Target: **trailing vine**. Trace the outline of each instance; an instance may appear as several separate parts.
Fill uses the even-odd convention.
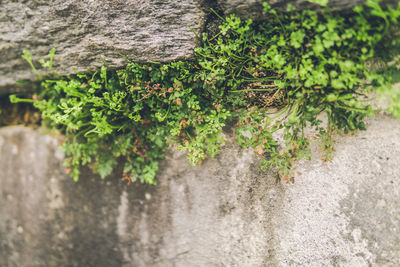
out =
[[[249,19],[243,20],[234,15],[223,18],[219,33],[213,36],[203,33],[201,37],[202,45],[195,49],[196,60],[165,63],[150,62],[144,63],[131,62],[124,69],[118,70],[109,69],[106,64],[98,72],[43,79],[39,92],[30,99],[11,96],[11,102],[32,102],[42,113],[45,125],[60,132],[64,137],[62,148],[67,157],[66,166],[74,180],[78,180],[81,166],[88,165],[103,178],[112,172],[121,156],[125,161],[123,175],[124,179],[154,184],[159,162],[170,145],[177,145],[180,150],[187,151],[189,162],[194,165],[219,153],[225,141],[223,130],[228,121],[235,123],[238,143],[243,147],[252,147],[262,159],[262,168],[270,168],[275,171],[277,179],[292,181],[294,176],[294,166],[299,159],[309,156],[308,146],[311,139],[305,134],[304,129],[311,126],[320,134],[327,160],[332,156],[333,148],[332,134],[338,131],[351,132],[358,129],[365,129],[364,118],[374,113],[373,108],[364,101],[370,92],[377,91],[390,97],[389,111],[396,117],[400,117],[400,93],[391,88],[390,77],[371,67],[372,58],[391,68],[398,65],[396,54],[399,42],[393,32],[398,32],[400,7],[382,9],[377,0],[368,0],[365,6],[357,6],[352,12],[344,14],[333,12],[326,8],[318,12],[310,10],[297,11],[290,5],[286,13],[278,13],[265,2],[263,7],[268,19],[256,23]],[[48,59],[40,62],[42,66],[52,69],[54,49]],[[39,76],[29,52],[25,50],[24,57]],[[279,143],[273,135],[278,131],[283,131],[284,143]],[[327,116],[327,123],[323,123],[319,116],[324,112]],[[313,1],[326,6],[326,1]]]

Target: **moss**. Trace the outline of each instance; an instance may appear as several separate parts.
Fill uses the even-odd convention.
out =
[[[236,122],[236,133],[239,144],[243,147],[253,147],[262,160],[262,167],[274,169],[277,179],[293,181],[294,166],[299,159],[308,156],[309,137],[304,134],[305,127],[312,126],[321,135],[327,161],[332,155],[333,149],[332,134],[338,131],[350,132],[365,128],[364,118],[374,113],[373,109],[362,100],[373,90],[388,94],[394,99],[398,96],[390,89],[390,82],[385,75],[368,70],[367,61],[378,55],[377,51],[392,49],[398,46],[398,41],[390,33],[396,31],[399,24],[400,9],[382,10],[377,1],[367,1],[367,7],[356,7],[353,13],[343,14],[331,12],[327,9],[320,12],[306,10],[299,12],[290,7],[287,13],[278,13],[265,3],[263,8],[270,16],[269,20],[255,23],[250,20],[243,20],[233,15],[223,18],[218,32],[211,36],[205,32],[201,37],[201,46],[195,49],[196,60],[165,63],[130,63],[122,70],[111,70],[105,65],[95,73],[77,74],[70,77],[43,78],[41,88],[34,100],[13,96],[13,102],[32,102],[41,112],[46,125],[59,131],[65,136],[64,151],[69,158],[66,162],[67,168],[76,181],[79,177],[81,165],[88,165],[103,178],[110,174],[116,165],[119,157],[125,158],[126,162],[122,176],[127,180],[154,183],[159,161],[170,145],[177,145],[179,149],[188,152],[188,158],[191,164],[198,164],[208,157],[214,157],[225,143],[223,128],[230,121]],[[279,145],[274,136],[275,131],[283,131],[284,144]],[[52,50],[49,61],[41,61],[42,65],[51,69],[54,52]],[[325,113],[329,119],[326,126],[319,119],[320,113]],[[32,65],[30,53],[24,52],[24,58]],[[393,60],[392,56],[381,59],[382,63]],[[398,110],[398,102],[393,102],[392,110]],[[280,111],[271,115],[271,107]]]

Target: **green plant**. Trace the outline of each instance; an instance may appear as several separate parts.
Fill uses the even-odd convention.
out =
[[[158,160],[163,158],[163,154],[170,143],[179,143],[182,150],[187,150],[192,164],[203,160],[208,153],[212,156],[216,154],[223,142],[221,133],[229,112],[216,106],[202,95],[201,90],[196,88],[192,75],[194,65],[190,62],[174,62],[169,64],[145,64],[131,63],[123,70],[113,71],[104,66],[98,72],[91,74],[79,74],[71,78],[63,77],[56,80],[47,79],[42,82],[41,91],[37,98],[41,100],[20,99],[11,95],[11,101],[33,102],[36,107],[42,111],[42,115],[47,126],[61,132],[66,138],[62,148],[69,158],[65,163],[76,181],[80,175],[79,167],[88,164],[103,178],[109,175],[118,162],[117,158],[123,156],[126,160],[123,175],[133,181],[138,179],[142,182],[153,183],[158,169]]]
[[[377,51],[394,49],[399,41],[390,34],[397,31],[400,8],[382,10],[377,1],[368,0],[365,7],[356,7],[353,13],[344,15],[324,9],[320,12],[307,10],[299,12],[289,5],[287,13],[278,13],[265,2],[264,9],[268,17],[266,21],[255,23],[251,20],[243,20],[233,15],[222,19],[219,33],[210,37],[205,33],[201,36],[202,46],[195,49],[196,60],[165,63],[131,63],[121,70],[111,70],[105,65],[95,73],[43,79],[38,95],[32,99],[23,99],[11,95],[12,102],[31,102],[42,111],[45,124],[60,131],[65,138],[62,148],[68,157],[66,164],[75,180],[79,177],[79,166],[88,165],[103,178],[110,174],[117,164],[119,156],[125,158],[124,177],[132,181],[155,183],[155,176],[158,170],[158,162],[170,145],[178,145],[179,149],[187,151],[190,164],[199,163],[209,156],[214,157],[224,144],[223,128],[229,120],[237,123],[237,140],[242,147],[253,147],[262,158],[262,167],[275,169],[278,179],[293,180],[293,167],[300,158],[308,157],[308,145],[310,141],[304,130],[308,126],[314,127],[321,136],[326,154],[325,160],[329,160],[333,151],[332,134],[337,131],[351,132],[365,127],[363,120],[366,116],[374,114],[372,108],[363,101],[373,89],[389,96],[393,101],[389,108],[395,116],[400,116],[399,101],[400,93],[390,89],[389,79],[369,67],[372,58],[381,58],[381,62],[390,62],[395,55],[380,55]],[[280,143],[273,137],[276,131],[283,131],[284,142]],[[53,50],[48,61],[40,61],[41,65],[52,69]],[[24,52],[24,57],[39,76],[28,52]],[[328,119],[325,125],[319,118],[320,113],[325,113]],[[279,110],[272,115],[271,108]],[[323,5],[327,1],[316,1]]]
[[[288,13],[278,13],[264,2],[264,10],[270,17],[266,21],[254,25],[251,20],[242,21],[233,15],[225,19],[219,34],[210,38],[203,34],[203,47],[197,48],[199,63],[208,76],[209,84],[217,88],[224,88],[223,93],[217,90],[213,90],[217,97],[224,93],[224,101],[234,108],[235,116],[246,119],[240,121],[238,131],[239,143],[246,147],[253,146],[260,155],[269,155],[263,161],[263,167],[274,168],[278,176],[290,181],[293,176],[293,165],[301,158],[308,155],[309,138],[304,134],[304,129],[309,125],[313,126],[322,137],[322,148],[327,152],[323,160],[330,160],[333,150],[332,134],[336,131],[350,132],[359,129],[365,129],[364,117],[373,114],[372,108],[364,102],[371,89],[389,94],[392,101],[391,110],[393,114],[398,116],[398,92],[391,88],[389,79],[367,66],[374,56],[382,61],[392,59],[396,52],[389,56],[378,53],[398,46],[398,40],[390,33],[398,31],[399,8],[382,10],[377,1],[368,0],[365,8],[360,6],[354,8],[354,13],[342,14],[324,9],[320,12],[307,10],[298,12],[292,6],[288,6]],[[278,115],[267,116],[268,108],[271,103],[278,103],[285,106]],[[272,134],[280,130],[284,130],[284,144],[280,146],[273,141]],[[325,126],[319,118],[320,113],[326,113],[328,121]],[[250,132],[250,136],[245,137],[244,132]],[[326,5],[325,0],[319,3]]]

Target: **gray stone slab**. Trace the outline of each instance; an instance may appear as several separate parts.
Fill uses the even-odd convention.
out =
[[[258,171],[256,154],[249,150],[239,150],[233,137],[228,137],[227,147],[214,159],[207,160],[200,166],[190,167],[183,153],[171,151],[161,165],[157,186],[139,185],[126,186],[116,175],[103,181],[85,169],[78,184],[66,176],[62,166],[63,155],[57,149],[57,141],[51,137],[21,126],[0,128],[0,266],[186,266],[400,266],[400,121],[387,117],[379,116],[368,121],[368,130],[355,136],[338,137],[335,156],[332,162],[322,163],[318,158],[322,155],[314,143],[312,152],[314,160],[301,162],[298,170],[301,174],[293,185],[274,184],[272,174]]]
[[[169,61],[184,58],[190,58],[197,43],[196,35],[192,31],[199,33],[202,29],[205,23],[202,1],[190,0],[150,1],[151,0],[105,1],[93,0],[89,1],[71,0],[41,1],[0,1],[0,83],[1,93],[14,91],[15,81],[24,80],[34,80],[35,76],[28,65],[21,57],[23,49],[29,49],[36,59],[45,57],[52,48],[56,48],[55,69],[57,73],[64,75],[80,71],[92,70],[102,65],[101,58],[105,60],[110,67],[120,67],[128,63],[120,54],[124,55],[136,61]]]
[[[58,74],[63,75],[97,69],[102,65],[101,57],[105,60],[109,67],[118,68],[126,65],[127,61],[120,54],[124,55],[135,61],[170,61],[180,59],[188,59],[193,57],[193,49],[199,44],[196,35],[203,31],[211,7],[221,11],[226,14],[235,13],[245,18],[251,17],[258,20],[262,15],[262,0],[248,0],[244,1],[232,0],[220,1],[198,0],[171,0],[165,1],[137,0],[124,0],[106,1],[92,0],[88,1],[72,0],[59,0],[51,1],[37,0],[26,1],[0,1],[0,94],[31,91],[33,87],[17,85],[17,81],[32,81],[37,78],[28,64],[21,57],[24,48],[30,50],[34,57],[35,65],[39,67],[37,60],[45,57],[52,48],[56,49],[54,68]],[[311,7],[306,0],[293,0],[289,1],[275,0],[269,2],[283,11],[290,2],[301,9]],[[346,9],[363,1],[361,0],[346,1],[342,0],[330,0],[332,7],[336,9]],[[391,3],[398,0],[386,0]]]

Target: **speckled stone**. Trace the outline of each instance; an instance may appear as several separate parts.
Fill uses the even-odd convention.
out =
[[[202,166],[191,167],[184,154],[172,149],[161,163],[157,186],[135,184],[128,187],[116,173],[104,181],[86,169],[76,184],[66,175],[62,164],[63,154],[57,150],[57,141],[51,137],[21,126],[0,128],[0,266],[38,267],[43,266],[125,266],[123,267],[247,266],[400,266],[400,130],[400,122],[389,117],[380,116],[369,120],[367,130],[354,136],[337,138],[333,162],[322,163],[317,143],[312,144],[312,160],[300,163],[295,184],[275,184],[271,173],[258,171],[256,154],[250,150],[240,150],[235,144],[235,139],[228,134],[227,147],[214,159],[205,160]]]

